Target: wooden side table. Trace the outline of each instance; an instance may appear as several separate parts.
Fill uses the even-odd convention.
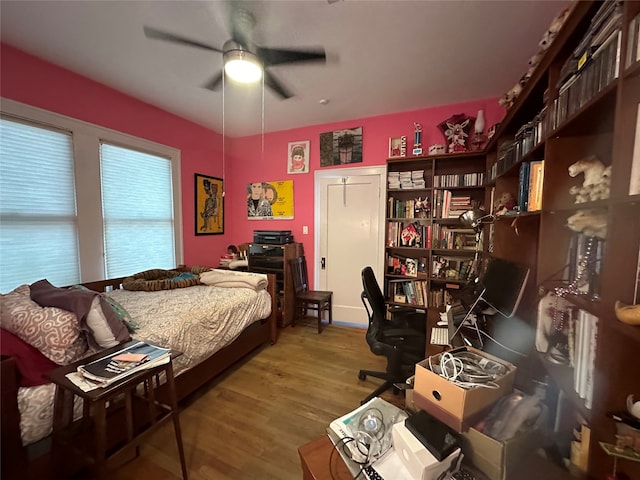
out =
[[[303,480],[354,480],[342,458],[338,452],[334,450],[333,444],[326,434],[298,448],[303,474]]]
[[[139,452],[139,445],[146,436],[164,422],[172,418],[181,466],[183,479],[187,480],[187,471],[181,434],[172,364],[172,359],[182,354],[173,350],[167,363],[134,373],[111,385],[85,392],[66,378],[66,374],[77,371],[77,367],[120,350],[134,342],[130,342],[104,351],[76,363],[56,369],[48,375],[56,387],[53,424],[53,448],[58,449],[59,455],[54,451],[54,458],[61,459],[66,463],[71,461],[69,454],[73,453],[80,463],[79,467],[91,465],[99,476],[105,473],[107,459],[135,446],[136,456]],[[159,386],[160,375],[165,373],[169,396],[169,404],[159,402],[155,397],[155,389]],[[73,405],[75,395],[83,399],[83,415],[81,419],[73,421]],[[64,465],[64,469],[68,470],[68,465]]]

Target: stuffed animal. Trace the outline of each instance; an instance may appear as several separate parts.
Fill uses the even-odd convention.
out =
[[[606,212],[599,210],[579,210],[567,219],[567,226],[573,231],[583,233],[588,236],[595,236],[605,240],[607,232],[607,216]]]
[[[509,211],[513,210],[516,203],[513,195],[508,192],[503,192],[500,196],[494,203],[494,209],[493,214],[497,216],[506,214]]]
[[[576,196],[575,203],[581,203],[603,199],[608,199],[610,194],[611,166],[606,166],[594,155],[581,159],[569,166],[568,172],[571,177],[576,177],[581,173],[585,174],[582,187],[574,186],[570,188],[569,193]]]

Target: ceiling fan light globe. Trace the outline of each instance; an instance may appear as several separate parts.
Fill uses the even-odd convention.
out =
[[[253,83],[259,81],[263,73],[262,67],[254,54],[239,49],[233,51],[225,52],[224,57],[224,67],[225,73],[233,80],[242,83]]]

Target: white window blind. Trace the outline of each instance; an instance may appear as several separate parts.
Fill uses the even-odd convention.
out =
[[[3,117],[0,121],[0,291],[7,292],[19,285],[46,278],[55,285],[67,285],[80,281],[80,269],[78,255],[78,240],[72,136],[67,132],[26,124]]]
[[[170,159],[102,142],[100,152],[101,179],[105,253],[105,266],[107,278],[125,276],[148,269],[157,268],[171,269],[175,267],[175,250],[172,175],[172,164]]]

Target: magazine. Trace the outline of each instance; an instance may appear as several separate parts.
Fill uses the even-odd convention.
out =
[[[148,369],[168,362],[170,358],[170,350],[143,342],[138,342],[128,347],[96,360],[88,364],[79,366],[77,370],[82,377],[105,386],[120,380],[127,376],[144,369]]]

